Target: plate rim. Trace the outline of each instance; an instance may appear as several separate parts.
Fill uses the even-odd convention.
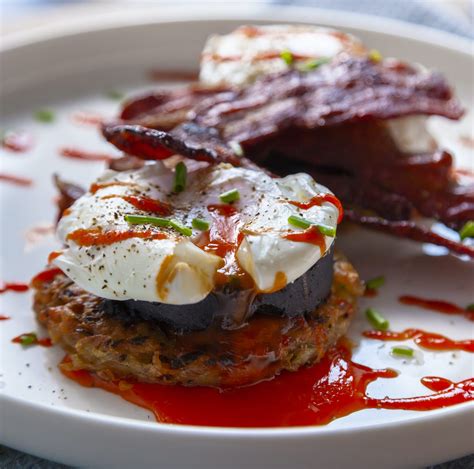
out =
[[[50,26],[39,26],[27,31],[12,32],[2,37],[0,48],[0,62],[4,53],[27,47],[38,42],[54,41],[64,37],[80,36],[92,31],[102,31],[164,23],[231,21],[281,21],[317,24],[341,29],[350,28],[393,37],[400,37],[430,46],[438,47],[453,53],[458,53],[474,61],[472,53],[473,41],[450,33],[423,26],[411,24],[403,21],[383,18],[383,27],[374,25],[374,16],[357,13],[326,10],[309,7],[270,5],[255,5],[243,7],[225,7],[214,5],[212,11],[189,6],[185,9],[179,7],[167,8],[165,12],[159,7],[148,7],[131,15],[129,11],[114,12],[106,16],[99,16],[93,20],[89,18],[75,18]],[[27,410],[50,413],[56,417],[77,418],[87,424],[99,423],[124,427],[148,432],[188,436],[212,437],[222,439],[238,438],[253,439],[297,438],[310,436],[344,434],[351,433],[356,429],[361,432],[370,432],[389,427],[406,428],[448,417],[459,418],[464,414],[474,415],[474,403],[466,403],[430,412],[419,412],[396,422],[380,422],[370,423],[360,426],[337,427],[312,425],[292,427],[247,428],[237,427],[217,427],[190,425],[176,425],[104,414],[76,409],[52,407],[46,404],[20,399],[0,393],[0,403],[21,405]]]
[[[353,28],[390,36],[403,37],[417,42],[450,50],[473,58],[474,41],[459,35],[423,25],[417,25],[405,21],[365,14],[301,6],[273,5],[242,7],[213,5],[213,11],[205,11],[201,8],[192,7],[171,7],[163,11],[161,7],[148,7],[144,9],[139,8],[132,14],[128,11],[115,11],[104,16],[100,15],[92,19],[88,17],[67,18],[52,25],[40,25],[27,30],[11,32],[4,35],[0,44],[0,54],[10,50],[28,46],[34,43],[79,35],[93,31],[116,29],[141,25],[178,22],[226,21],[246,20],[253,21],[273,20],[315,24],[316,20],[320,25],[338,28]],[[383,26],[374,25],[374,18],[382,18]]]

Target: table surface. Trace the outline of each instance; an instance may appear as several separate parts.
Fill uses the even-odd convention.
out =
[[[473,16],[474,1],[470,0],[355,0],[274,0],[260,3],[302,5],[364,13],[393,18],[436,28],[470,38],[474,38]],[[148,3],[134,0],[125,1],[103,0],[0,0],[0,19],[1,23],[0,34],[3,35],[38,26],[59,22],[67,15],[94,16],[101,13],[110,12],[111,8],[121,8],[128,7],[139,8]],[[49,461],[0,445],[0,469],[57,469],[71,467]],[[456,460],[429,467],[431,469],[474,469],[474,454]],[[164,5],[169,4],[190,3],[183,0],[165,1],[155,0],[155,4]],[[243,0],[238,3],[258,3],[254,1]]]

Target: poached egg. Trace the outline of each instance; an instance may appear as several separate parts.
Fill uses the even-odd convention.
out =
[[[332,193],[326,188],[316,183],[309,175],[302,173],[275,179],[261,171],[224,164],[204,167],[188,173],[185,190],[173,194],[174,170],[158,160],[138,170],[119,172],[108,170],[91,186],[90,190],[70,207],[58,223],[58,235],[66,248],[52,262],[83,289],[100,297],[118,300],[130,299],[179,305],[197,303],[206,297],[219,283],[219,273],[232,277],[232,273],[240,269],[250,276],[258,293],[277,291],[302,275],[316,263],[330,247],[335,238],[321,234],[324,248],[317,244],[292,240],[286,236],[306,231],[289,223],[289,217],[293,215],[303,217],[309,222],[335,230],[339,215],[336,205],[327,201],[308,207],[300,207],[315,197]],[[127,220],[127,215],[142,215],[172,218],[182,226],[190,228],[195,217],[209,222],[209,229],[204,232],[193,228],[189,237],[170,227],[156,226],[148,223],[131,225]],[[220,196],[230,190],[237,190],[241,198],[230,204],[223,203]]]

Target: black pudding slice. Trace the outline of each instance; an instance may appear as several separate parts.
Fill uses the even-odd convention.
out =
[[[230,286],[211,292],[207,297],[198,303],[182,305],[171,305],[162,303],[130,300],[123,301],[113,300],[104,300],[103,306],[107,313],[117,315],[126,315],[130,318],[137,317],[158,321],[166,324],[175,329],[184,331],[203,330],[209,327],[215,320],[219,320],[224,328],[234,328],[239,326],[252,315],[257,313],[293,316],[304,314],[314,311],[330,294],[333,276],[333,246],[329,251],[308,271],[296,280],[277,292],[266,294],[255,294],[250,290],[240,290]]]

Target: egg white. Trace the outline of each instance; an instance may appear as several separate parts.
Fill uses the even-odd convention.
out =
[[[241,27],[226,35],[213,35],[209,37],[203,50],[200,71],[200,81],[209,86],[244,86],[250,84],[260,75],[288,70],[289,66],[279,55],[283,52],[288,51],[296,57],[304,57],[304,60],[322,58],[332,58],[343,52],[355,55],[368,53],[361,42],[354,36],[331,29],[313,26],[297,25],[272,25],[270,26],[247,26]],[[274,56],[269,59],[268,54]]]

